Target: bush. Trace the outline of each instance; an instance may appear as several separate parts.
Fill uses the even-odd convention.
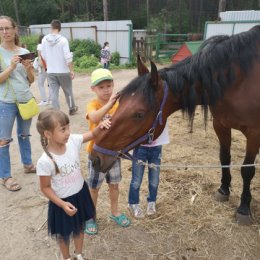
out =
[[[120,62],[120,56],[119,52],[113,52],[112,55],[111,59],[111,63],[117,66],[119,66]]]
[[[85,55],[80,58],[75,62],[75,66],[77,66],[82,69],[88,68],[91,67],[96,67],[98,65],[99,61],[95,56],[87,56]]]
[[[20,39],[20,44],[24,44],[28,47],[25,47],[31,52],[37,52],[37,48],[38,40],[39,36],[37,35],[32,35],[30,36],[21,36]]]
[[[79,39],[70,41],[70,48],[71,50],[74,54],[74,58],[77,59],[85,55],[89,56],[93,55],[97,58],[99,59],[100,55],[100,51],[101,47],[99,44],[92,40],[77,40]]]

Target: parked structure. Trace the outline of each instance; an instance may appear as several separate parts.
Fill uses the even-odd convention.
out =
[[[173,55],[171,60],[174,64],[186,58],[187,57],[191,56],[197,52],[202,43],[202,41],[195,41],[191,42],[185,42],[180,48],[177,52],[177,53]]]
[[[206,22],[205,25],[204,35],[204,39],[207,39],[215,35],[231,35],[246,31],[258,24],[260,24],[260,11],[257,11],[251,10],[249,11],[232,11],[222,12],[220,13],[220,17],[221,21],[211,22]]]

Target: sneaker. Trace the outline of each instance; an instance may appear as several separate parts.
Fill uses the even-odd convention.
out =
[[[82,254],[75,254],[74,252],[74,255],[72,259],[77,260],[85,260],[87,259],[83,257]]]
[[[141,209],[139,204],[128,204],[128,209],[133,217],[138,218],[143,218],[144,216],[143,210]]]
[[[147,211],[147,215],[150,216],[156,214],[156,203],[154,202],[148,202]]]
[[[48,102],[46,101],[41,101],[41,102],[37,104],[40,106],[44,106],[48,105]]]
[[[78,108],[76,105],[75,107],[69,110],[69,115],[73,115],[77,113],[78,109]]]

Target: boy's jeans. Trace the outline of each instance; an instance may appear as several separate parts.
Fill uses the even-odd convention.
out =
[[[152,147],[140,146],[135,148],[133,154],[134,160],[132,164],[132,179],[130,184],[129,193],[128,204],[139,204],[139,196],[140,188],[144,174],[145,166],[140,164],[136,164],[137,160],[141,160],[145,163],[151,164],[160,165],[161,161],[161,156],[162,146],[157,146]],[[156,201],[159,182],[160,167],[148,167],[148,178],[149,186],[148,184],[149,193],[147,199],[148,202],[154,202]]]
[[[12,140],[12,130],[14,123],[16,117],[16,119],[18,140],[21,158],[21,160],[24,165],[28,165],[32,164],[31,155],[31,146],[29,138],[30,134],[31,119],[29,120],[23,120],[20,115],[16,103],[5,103],[0,100],[0,140],[5,140],[11,142]],[[9,143],[3,146],[0,146],[0,178],[6,178],[11,176],[11,168],[9,147]],[[15,160],[18,158],[12,158]]]

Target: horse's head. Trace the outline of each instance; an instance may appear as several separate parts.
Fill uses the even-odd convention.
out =
[[[112,125],[110,129],[103,131],[96,139],[94,148],[90,156],[95,169],[103,172],[109,170],[117,158],[129,150],[142,143],[147,143],[149,138],[153,140],[159,136],[165,125],[168,114],[165,104],[167,98],[168,86],[166,91],[165,82],[160,78],[155,64],[151,61],[151,74],[145,65],[141,61],[138,57],[138,72],[139,76],[129,83],[120,93],[119,106],[112,118]],[[160,106],[164,113],[160,112]]]

